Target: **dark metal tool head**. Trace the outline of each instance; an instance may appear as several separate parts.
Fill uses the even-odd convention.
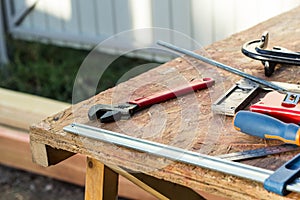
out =
[[[88,116],[90,120],[93,120],[100,119],[101,122],[104,123],[117,121],[121,119],[128,119],[133,113],[136,110],[137,106],[138,105],[128,103],[124,103],[124,104],[115,105],[97,104],[91,107],[88,112]]]
[[[242,48],[242,53],[247,56],[254,59],[259,60],[261,61],[265,68],[265,75],[269,77],[270,76],[271,76],[275,69],[276,65],[280,64],[291,65],[300,65],[300,54],[299,52],[295,52],[282,47],[276,46],[269,50],[267,49],[269,37],[269,33],[268,32],[264,32],[261,37],[260,39],[252,40],[248,42],[245,43]]]

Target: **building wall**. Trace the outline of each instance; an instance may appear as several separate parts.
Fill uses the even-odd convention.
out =
[[[13,16],[17,15],[21,10],[32,4],[33,0],[5,0],[8,18],[10,25],[9,33],[18,38],[34,40],[44,42],[48,42],[66,46],[89,49],[113,36],[115,36],[125,31],[154,27],[172,30],[159,36],[155,35],[157,31],[151,31],[149,35],[139,36],[133,30],[129,40],[136,41],[145,41],[152,43],[161,38],[170,42],[176,43],[177,39],[171,31],[177,31],[186,35],[193,39],[199,44],[203,46],[207,45],[224,38],[236,32],[240,31],[281,13],[300,5],[300,0],[254,0],[250,1],[244,0],[140,0],[41,0],[36,4],[35,8],[24,20],[18,27],[11,23]],[[111,53],[118,53],[120,49],[126,49],[129,42],[124,44],[121,42],[113,42],[101,50]],[[193,50],[193,44],[188,44],[187,47]],[[152,59],[154,55],[142,55]],[[261,33],[257,33],[259,38]],[[130,42],[133,46],[135,42]]]

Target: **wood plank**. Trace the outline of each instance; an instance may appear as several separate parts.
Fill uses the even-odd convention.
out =
[[[96,27],[98,28],[96,31],[98,35],[108,36],[113,35],[117,32],[116,31],[114,25],[116,23],[115,21],[113,9],[114,10],[113,4],[114,6],[114,2],[109,0],[105,0],[99,1],[95,0],[94,2],[96,5],[95,4],[95,9],[98,11],[95,13],[97,17],[96,22],[97,22]],[[105,19],[106,20],[101,20],[101,19]]]
[[[229,0],[225,1],[219,0],[214,0],[213,5],[213,10],[212,8],[213,16],[214,16],[212,20],[213,27],[212,28],[214,36],[213,41],[217,41],[227,37],[232,34],[233,34],[236,29],[236,17],[236,11],[239,9],[235,7],[236,1],[234,0]]]
[[[70,5],[65,5],[65,9],[66,9],[69,16],[70,17],[65,17],[65,19],[63,21],[64,32],[66,32],[74,34],[79,34],[80,32],[81,24],[80,24],[81,22],[78,15],[79,15],[80,9],[77,7],[79,6],[77,1],[67,2],[66,0],[65,4],[69,4]],[[68,44],[66,45],[73,45],[78,48],[79,47],[83,48],[82,47],[82,45],[77,43],[75,43],[68,41],[64,41]],[[46,2],[51,5],[51,1]],[[59,3],[64,3],[62,2],[61,2]],[[51,28],[50,26],[49,28]]]
[[[146,184],[151,188],[159,192],[165,196],[169,199],[180,199],[199,200],[204,200],[204,199],[201,195],[190,188],[185,187],[181,185],[160,179],[147,175],[140,173],[133,173],[131,174],[142,182]]]
[[[45,168],[32,162],[32,155],[30,150],[29,139],[29,134],[25,131],[4,126],[0,126],[0,164],[37,174],[47,176],[59,180],[82,186],[86,185],[85,184],[86,160],[86,156],[79,154],[73,156],[57,165]],[[135,199],[152,200],[157,199],[153,197],[153,196],[125,178],[121,176],[119,178],[119,188],[118,192],[119,196],[131,199]]]
[[[214,1],[208,0],[196,1],[198,0],[191,0],[191,14],[192,24],[191,26],[193,27],[192,34],[193,38],[200,44],[205,46],[212,43],[213,42],[215,38],[214,37],[215,33],[213,28],[214,26],[214,16],[212,15],[213,11],[213,5]]]
[[[79,154],[72,156],[58,165],[45,168],[32,162],[32,154],[29,142],[30,141],[28,132],[30,124],[35,123],[46,117],[67,107],[69,104],[33,95],[0,88],[0,93],[1,97],[0,104],[0,124],[5,124],[0,126],[0,151],[2,152],[0,155],[0,164],[53,178],[81,186],[85,186],[86,156]],[[120,176],[119,180],[120,184],[119,189],[119,195],[123,197],[152,200],[154,199],[154,197],[124,178]],[[43,162],[45,166],[49,165],[47,160]],[[41,146],[46,152],[45,144]],[[28,115],[24,118],[24,113]]]
[[[127,179],[129,180],[138,186],[151,194],[157,199],[163,200],[167,200],[170,198],[168,198],[154,189],[148,185],[143,181],[142,181],[137,178],[132,174],[119,167],[113,166],[108,166],[112,169],[119,174],[123,176]]]
[[[4,165],[27,171],[38,174],[43,175],[64,181],[83,186],[85,179],[85,156],[78,154],[69,159],[65,161],[60,165],[58,165],[47,168],[42,167],[32,162],[32,155],[30,150],[29,139],[29,134],[24,131],[3,126],[0,126],[0,163]]]
[[[80,34],[91,36],[89,35],[96,36],[97,34],[97,21],[98,19],[94,16],[96,16],[96,12],[98,12],[98,10],[96,10],[95,2],[94,1],[90,1],[89,3],[82,1],[78,1],[77,9],[78,11],[77,16],[71,15],[70,18],[71,18],[75,17],[80,25],[79,35]]]
[[[50,31],[48,26],[47,28],[47,15],[45,11],[47,7],[47,2],[45,1],[40,1],[42,2],[38,2],[35,7],[28,16],[31,15],[32,23],[32,29],[36,29]],[[25,6],[28,7],[28,6],[29,5]],[[26,19],[25,17],[24,21]]]
[[[87,158],[86,182],[85,195],[85,200],[108,200],[117,199],[118,183],[118,174],[97,160],[91,158]]]
[[[70,11],[71,3],[70,1],[49,0],[48,0],[46,0],[45,3],[46,5],[43,10],[47,15],[46,17],[47,21],[47,32],[56,33],[63,33],[64,31],[64,22],[69,20],[68,19],[72,17],[72,11]],[[58,41],[56,42],[58,43],[62,43],[64,42]],[[65,15],[69,15],[70,16],[65,16]],[[34,30],[38,30],[40,29],[36,29]]]
[[[85,186],[86,156],[79,154],[75,155],[63,162],[58,165],[46,168],[36,164],[32,162],[32,156],[30,151],[29,138],[29,134],[24,131],[3,126],[0,126],[0,152],[2,152],[0,155],[0,164],[41,175],[47,176],[59,180],[82,186]],[[141,186],[141,184],[128,178],[124,173],[120,173],[123,175],[119,177],[119,188],[118,192],[119,196],[131,199],[135,199],[152,200],[157,199],[148,192],[152,189],[146,186]]]
[[[185,48],[190,49],[195,49],[194,43],[193,45],[192,42],[192,37],[193,39],[192,32],[193,29],[192,24],[192,14],[191,1],[186,1],[183,5],[181,0],[175,0],[171,1],[171,8],[172,12],[171,21],[170,23],[172,24],[171,30],[176,30],[176,34],[173,33],[172,37],[173,39],[172,43],[175,45],[179,45]],[[185,44],[182,43],[182,35],[181,37],[177,37],[178,35],[177,31],[181,33],[179,34],[183,34],[187,37],[190,37],[191,42],[185,42]]]
[[[0,124],[3,124],[22,129],[29,130],[29,126],[34,123],[36,123],[40,121],[46,117],[50,115],[58,112],[68,107],[70,104],[65,103],[49,99],[28,94],[0,88],[0,97],[1,95],[0,102]]]
[[[120,33],[120,32],[129,30],[133,28],[132,23],[131,12],[129,7],[129,3],[125,1],[120,1],[113,3],[114,25],[115,27],[114,34]]]
[[[44,167],[48,167],[52,165],[55,165],[60,162],[67,159],[74,155],[74,153],[60,149],[56,148],[53,148],[47,145],[40,143],[31,141],[30,144],[32,154],[33,162],[38,164]]]

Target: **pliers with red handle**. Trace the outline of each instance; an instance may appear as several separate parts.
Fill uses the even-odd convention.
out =
[[[93,106],[89,109],[88,116],[90,120],[94,120],[99,119],[103,123],[113,122],[122,119],[127,119],[131,117],[134,113],[142,109],[161,102],[180,96],[190,93],[197,90],[208,88],[214,84],[214,80],[211,78],[204,78],[201,80],[195,80],[191,82],[187,85],[183,87],[179,87],[172,90],[167,90],[162,92],[156,93],[147,97],[143,97],[130,101],[126,103],[115,105],[97,104]]]

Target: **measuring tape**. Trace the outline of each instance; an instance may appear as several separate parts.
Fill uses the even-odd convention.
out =
[[[272,146],[251,150],[247,150],[245,151],[232,153],[219,155],[216,157],[232,161],[237,161],[244,160],[248,159],[255,158],[263,157],[269,155],[282,153],[287,152],[300,150],[300,147],[295,145],[289,144],[284,144],[280,145]]]

